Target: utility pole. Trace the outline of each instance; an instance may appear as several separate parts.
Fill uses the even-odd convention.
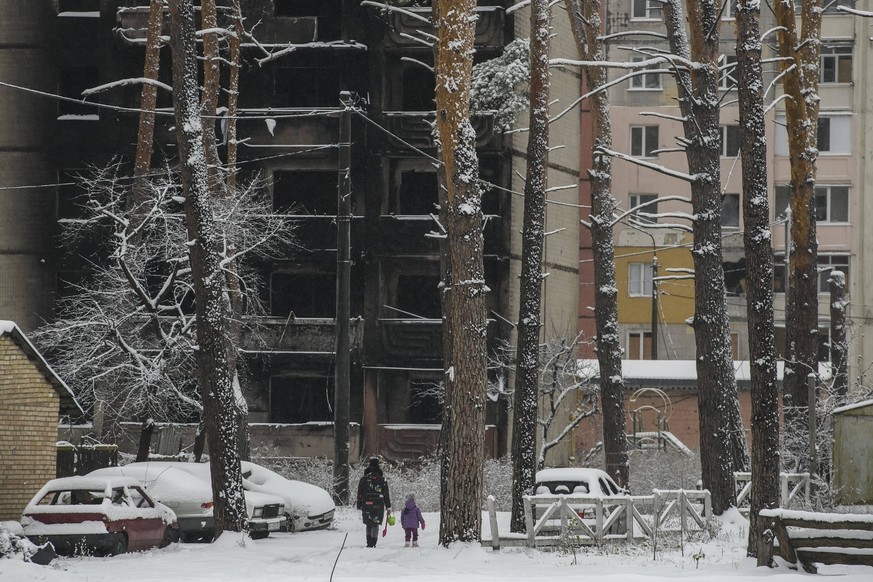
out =
[[[337,285],[335,322],[336,336],[334,414],[334,437],[335,445],[333,475],[333,495],[335,503],[345,505],[349,502],[350,400],[350,344],[349,340],[350,316],[350,243],[351,209],[350,151],[351,129],[351,93],[340,92],[341,109],[339,121],[337,215]]]
[[[653,243],[652,272],[652,300],[651,323],[651,335],[652,339],[651,352],[651,360],[658,360],[658,331],[659,317],[658,294],[657,284],[658,270],[658,261]]]

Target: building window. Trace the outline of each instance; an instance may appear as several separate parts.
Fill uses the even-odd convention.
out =
[[[335,317],[336,309],[336,275],[331,273],[273,272],[270,281],[270,299],[271,315],[285,317],[292,314],[298,318],[320,318],[331,319]]]
[[[652,357],[652,336],[651,332],[629,332],[627,346],[626,359],[633,360],[650,360]]]
[[[282,170],[273,172],[273,211],[301,215],[320,215],[335,216],[337,211],[338,176],[336,171]]]
[[[840,185],[832,186],[818,184],[815,188],[816,214],[816,221],[822,223],[849,223],[849,187]],[[789,185],[778,185],[775,190],[775,215],[777,220],[784,220],[786,215],[786,209],[790,206],[791,189]]]
[[[439,288],[440,278],[436,276],[399,275],[397,279],[396,296],[396,307],[399,311],[395,315],[400,318],[411,317],[422,317],[430,319],[440,319],[442,315]]]
[[[630,155],[638,157],[656,157],[659,144],[659,126],[632,126],[630,129]]]
[[[82,219],[88,217],[88,213],[85,205],[89,198],[87,190],[83,187],[79,176],[87,171],[83,170],[69,170],[62,170],[57,173],[57,219]]]
[[[409,393],[410,403],[407,420],[410,424],[438,424],[442,422],[443,399],[441,394],[444,390],[438,377],[411,377],[409,381]]]
[[[60,69],[58,95],[80,101],[83,100],[82,91],[100,85],[99,67],[70,67]],[[97,98],[93,98],[92,104],[81,104],[65,100],[58,100],[58,119],[99,120],[99,108],[93,104]]]
[[[274,107],[304,108],[313,107],[338,107],[341,82],[341,75],[337,69],[330,67],[274,67],[275,82]]]
[[[739,334],[735,332],[731,332],[730,335],[732,355],[732,359],[736,361],[740,359],[739,356]]]
[[[657,218],[647,215],[652,215],[657,214],[657,195],[653,194],[630,194],[630,205],[631,213],[629,217],[633,222],[647,224],[652,224],[657,222]],[[636,210],[632,210],[644,204],[645,206]]]
[[[736,17],[737,6],[738,0],[731,0],[724,4],[723,5],[723,10],[721,16],[722,20],[734,20]]]
[[[720,125],[721,141],[721,157],[727,157],[734,158],[738,156],[740,152],[741,142],[741,133],[738,125]]]
[[[662,15],[662,4],[656,0],[633,0],[632,11],[632,19],[661,19]]]
[[[819,293],[825,294],[830,292],[828,279],[832,270],[837,270],[841,271],[846,275],[845,279],[846,291],[848,291],[849,285],[849,255],[818,255],[818,262],[819,280],[818,287]]]
[[[399,172],[399,185],[394,185],[397,189],[396,198],[392,206],[395,213],[399,215],[426,215],[438,213],[438,186],[436,173],[432,171],[405,170]]]
[[[830,115],[820,115],[818,122],[817,147],[820,153],[836,155],[851,155],[852,145],[851,116],[847,115],[832,114]],[[789,156],[788,136],[785,115],[778,115],[775,121],[775,155],[780,156]]]
[[[722,196],[721,215],[721,228],[739,228],[740,208],[740,198],[739,194],[725,194]]]
[[[317,17],[317,40],[321,41],[338,40],[342,38],[342,0],[275,0],[275,15],[281,17],[303,18],[308,17]]]
[[[628,268],[628,296],[644,296],[651,297],[653,289],[652,274],[653,272],[651,263],[629,263]]]
[[[630,89],[636,89],[659,90],[662,88],[661,81],[661,75],[658,73],[645,73],[631,78]],[[644,57],[633,57],[632,62],[638,63],[646,60]],[[646,68],[648,70],[657,70],[661,67],[657,65],[651,65]]]
[[[851,154],[851,120],[849,116],[838,116],[836,117],[819,117],[818,123],[817,142],[817,147],[820,153],[841,154]]]
[[[100,5],[99,0],[59,0],[58,5],[58,10],[59,16],[71,15],[79,17],[86,16],[92,16],[99,17]]]
[[[270,379],[270,422],[277,423],[303,423],[317,421],[328,421],[333,420],[333,403],[334,397],[333,378],[324,376],[318,377],[275,376]]]
[[[839,11],[837,7],[843,6],[855,9],[857,0],[830,0],[827,2],[823,2],[824,14],[829,15],[846,15],[847,13]]]
[[[401,83],[402,101],[401,107],[402,111],[430,112],[435,110],[435,103],[434,99],[436,82],[433,71],[422,66],[413,64],[403,70]]]
[[[821,48],[820,63],[820,83],[850,83],[852,80],[852,66],[853,58],[851,45],[823,45]]]
[[[845,274],[846,288],[848,293],[850,281],[849,261],[850,259],[849,255],[818,255],[818,291],[821,295],[829,293],[829,286],[828,279],[832,270],[837,270],[841,271]],[[774,292],[784,294],[787,282],[785,258],[784,254],[776,254],[774,257]]]
[[[735,89],[738,81],[737,60],[736,55],[722,55],[722,61],[720,65],[720,80],[719,85],[721,89],[728,90]]]

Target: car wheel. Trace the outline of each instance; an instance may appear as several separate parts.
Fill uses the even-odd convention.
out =
[[[168,546],[179,541],[180,534],[178,530],[171,527],[167,526],[164,531],[164,536],[162,541],[159,547],[163,548]]]
[[[119,555],[127,552],[128,546],[127,539],[124,534],[119,533],[115,535],[108,549],[108,555],[113,556]]]

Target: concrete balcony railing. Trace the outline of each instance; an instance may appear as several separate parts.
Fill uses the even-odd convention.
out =
[[[433,26],[412,15],[430,19],[431,13],[431,7],[419,7],[417,8],[407,8],[405,12],[393,11],[388,14],[389,26],[385,27],[386,33],[386,44],[390,46],[408,48],[423,48],[420,43],[403,35],[409,35],[422,38],[415,33],[421,31],[431,35],[436,35]],[[504,11],[501,7],[491,6],[480,6],[476,8],[478,19],[476,28],[475,45],[479,47],[504,47]]]
[[[248,330],[243,333],[242,344],[246,351],[267,353],[274,352],[331,353],[335,352],[335,319],[314,318],[258,317],[256,330]],[[350,344],[353,349],[361,348],[363,337],[363,320],[353,319],[350,326]]]
[[[402,138],[407,142],[418,148],[435,148],[432,127],[436,112],[396,111],[384,111],[385,125],[390,132]],[[471,121],[476,134],[476,146],[478,150],[493,151],[500,151],[503,146],[503,134],[495,130],[495,115],[484,114],[472,116]]]
[[[441,358],[443,353],[442,344],[442,323],[440,319],[401,319],[379,318],[378,323],[383,351],[386,357],[417,358]]]
[[[310,43],[320,40],[318,32],[318,20],[315,16],[307,17],[279,17],[264,19],[253,31],[258,44],[269,46]],[[149,6],[144,6],[120,8],[116,15],[116,38],[127,44],[136,45],[144,45],[146,41],[146,34],[149,16]],[[169,26],[165,13],[162,35],[169,35]]]

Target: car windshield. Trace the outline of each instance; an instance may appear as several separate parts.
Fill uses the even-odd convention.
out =
[[[535,490],[538,494],[548,493],[555,494],[589,494],[589,489],[587,483],[575,481],[550,481],[546,482],[537,483]]]

